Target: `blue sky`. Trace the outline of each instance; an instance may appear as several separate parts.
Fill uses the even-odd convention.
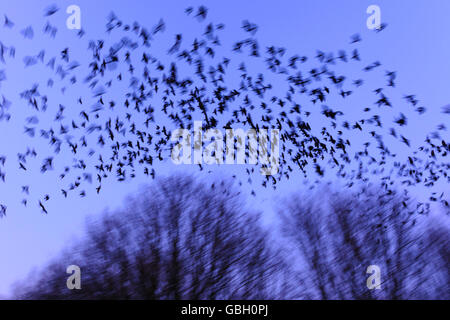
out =
[[[441,107],[450,103],[450,61],[449,20],[450,2],[445,0],[425,1],[371,1],[359,0],[335,1],[331,0],[299,1],[210,1],[206,3],[198,1],[58,1],[59,12],[48,20],[59,29],[55,40],[43,35],[41,31],[46,21],[42,13],[53,1],[6,1],[0,2],[0,15],[6,14],[16,24],[12,30],[0,28],[0,40],[6,45],[16,45],[16,60],[0,66],[7,71],[7,80],[1,84],[0,90],[13,104],[11,111],[13,118],[9,123],[0,122],[0,154],[8,156],[7,183],[0,183],[0,203],[8,204],[8,216],[0,220],[0,294],[8,295],[11,284],[58,253],[61,248],[75,237],[81,236],[86,215],[101,213],[106,207],[113,208],[121,206],[125,197],[148,181],[143,176],[124,184],[108,180],[99,196],[91,192],[85,199],[54,197],[48,205],[50,214],[44,216],[34,202],[25,209],[21,204],[20,185],[29,184],[33,192],[42,194],[47,190],[58,192],[55,185],[56,175],[41,175],[38,170],[25,176],[17,168],[16,153],[25,151],[28,144],[38,149],[47,147],[45,142],[25,137],[23,133],[23,120],[27,115],[27,107],[18,97],[19,93],[47,75],[32,67],[24,70],[21,58],[26,55],[36,55],[42,48],[57,54],[63,47],[70,47],[72,55],[83,63],[88,39],[104,37],[106,17],[112,10],[124,21],[138,21],[149,29],[163,17],[167,25],[166,34],[171,41],[175,33],[199,33],[198,23],[184,15],[185,7],[205,4],[209,8],[208,19],[227,26],[221,38],[230,40],[244,38],[240,29],[242,20],[248,19],[260,27],[257,36],[260,43],[286,47],[289,52],[314,57],[317,49],[324,51],[348,50],[350,35],[358,33],[364,38],[359,48],[365,62],[381,61],[383,70],[397,70],[396,95],[401,98],[403,94],[414,94],[429,111],[422,117],[411,116],[405,135],[421,143],[427,133],[434,130],[438,123],[450,123],[440,111]],[[248,200],[250,205],[262,208],[270,214],[268,202],[298,188],[300,180],[292,179],[283,183],[277,191],[258,190],[256,198]],[[87,34],[83,40],[76,39],[75,31],[67,29],[65,7],[76,3],[81,9],[81,23]],[[366,28],[366,9],[371,3],[381,7],[381,19],[389,26],[378,34]],[[157,169],[159,174],[169,174],[176,170],[197,172],[191,168],[179,168],[168,162]],[[19,31],[29,25],[33,26],[35,34],[34,40],[24,40]],[[58,99],[70,108],[70,104],[79,93],[72,95],[69,91]],[[347,74],[354,74],[354,78],[365,77],[360,68],[346,70]],[[373,104],[373,95],[367,100],[361,95],[353,104]],[[213,174],[218,176],[229,174],[229,169],[220,168]],[[210,179],[204,173],[201,178]],[[399,147],[398,152],[405,151]]]

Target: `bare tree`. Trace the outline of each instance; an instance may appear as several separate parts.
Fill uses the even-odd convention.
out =
[[[448,298],[448,272],[445,262],[448,258],[448,248],[444,242],[448,235],[448,230],[441,229],[441,235],[427,232],[418,226],[419,221],[425,221],[416,209],[414,201],[405,202],[404,198],[395,193],[387,194],[375,188],[363,187],[357,191],[344,193],[332,191],[330,187],[325,187],[317,194],[309,198],[299,194],[287,201],[280,211],[283,222],[283,232],[296,244],[304,266],[302,272],[307,289],[315,298],[324,299],[400,299],[423,298]],[[371,275],[366,273],[369,265],[377,265],[381,271],[381,290],[374,289],[369,290],[365,281]],[[437,265],[433,267],[426,267],[428,263],[425,257],[432,251],[440,252],[431,258]],[[422,278],[437,272],[442,279],[447,281],[426,281]],[[433,234],[440,240],[433,240]],[[438,292],[445,292],[443,297]]]
[[[346,193],[333,191],[329,186],[310,196],[296,194],[283,201],[280,210],[283,237],[265,230],[260,223],[258,213],[246,209],[243,200],[229,182],[204,183],[187,176],[174,176],[142,189],[139,194],[128,198],[124,208],[88,222],[85,238],[69,247],[40,273],[32,273],[28,279],[17,286],[15,297],[37,299],[365,299],[448,299],[449,272],[448,231],[446,224],[420,213],[415,202],[395,193],[387,194],[371,187],[362,187]],[[69,290],[66,285],[66,267],[73,264],[80,266],[82,273],[82,290]],[[376,264],[380,269],[381,290],[367,288],[367,267]],[[288,257],[281,249],[286,247],[293,249]]]
[[[125,208],[114,213],[105,213],[97,223],[88,223],[86,238],[70,247],[55,261],[49,264],[37,277],[19,285],[16,291],[16,297],[44,299],[198,299],[273,299],[288,296],[287,286],[279,285],[287,266],[282,260],[280,255],[268,245],[268,235],[259,224],[259,214],[246,210],[243,202],[228,182],[217,182],[210,187],[190,177],[178,176],[162,180],[158,183],[145,189],[137,196],[129,198]],[[82,290],[69,290],[66,286],[66,267],[73,264],[80,266],[82,273]]]

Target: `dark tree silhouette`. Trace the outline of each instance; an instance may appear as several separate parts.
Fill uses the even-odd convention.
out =
[[[268,246],[268,236],[259,223],[259,214],[245,209],[239,196],[227,182],[217,182],[211,191],[205,184],[185,176],[176,176],[164,180],[140,192],[139,196],[129,198],[125,209],[112,213],[105,213],[100,221],[89,223],[85,240],[76,243],[32,279],[17,286],[16,296],[21,298],[42,299],[245,299],[274,299],[289,296],[288,285],[284,280],[287,266],[276,252]],[[69,290],[66,285],[66,267],[73,264],[81,268],[82,290]]]
[[[417,203],[411,199],[407,202],[395,192],[389,195],[372,186],[359,187],[348,193],[334,191],[330,186],[323,187],[309,197],[298,193],[282,202],[280,209],[281,232],[287,237],[277,236],[277,230],[265,231],[259,221],[259,214],[246,209],[239,192],[228,182],[215,182],[210,185],[187,176],[175,176],[161,180],[128,199],[124,209],[111,213],[105,213],[101,219],[89,221],[85,238],[68,247],[64,252],[39,273],[34,273],[24,282],[17,284],[14,295],[18,298],[37,299],[322,299],[448,299],[450,276],[448,269],[448,229],[445,223],[436,222],[438,218],[447,219],[444,215],[428,216],[417,211]],[[66,267],[73,264],[81,266],[82,290],[69,290],[66,285]],[[381,271],[381,290],[367,288],[367,267],[377,265]]]
[[[448,231],[444,225],[431,224],[440,231],[431,231],[419,224],[434,223],[432,219],[418,213],[417,204],[413,201],[406,203],[401,196],[395,193],[388,195],[377,188],[365,187],[356,192],[336,192],[327,186],[317,194],[309,198],[299,195],[285,202],[280,214],[283,220],[283,231],[296,245],[304,266],[302,271],[308,290],[317,299],[449,299],[448,285],[450,280],[447,266],[448,260]],[[366,285],[366,281],[369,276],[366,272],[369,265],[378,265],[381,270],[381,290],[369,290]]]

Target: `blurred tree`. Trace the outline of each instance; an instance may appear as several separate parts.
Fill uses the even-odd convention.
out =
[[[210,185],[187,176],[175,176],[160,180],[127,200],[125,208],[89,221],[85,238],[69,247],[58,257],[41,271],[32,273],[27,280],[16,285],[15,297],[29,299],[279,299],[448,299],[450,279],[449,271],[448,230],[446,223],[435,222],[437,218],[421,214],[415,202],[395,193],[388,194],[367,186],[345,193],[333,191],[328,185],[309,197],[301,194],[290,196],[280,207],[282,238],[274,227],[272,232],[265,231],[259,221],[259,214],[246,209],[242,198],[229,182],[216,182]],[[68,290],[66,268],[73,264],[81,267],[81,290]],[[367,267],[376,264],[380,269],[381,289],[369,289]]]
[[[419,222],[430,223],[433,219],[422,219],[413,200],[407,203],[397,193],[388,194],[375,188],[363,187],[356,192],[336,192],[325,186],[320,192],[309,198],[299,194],[285,202],[280,212],[283,222],[283,233],[295,242],[304,265],[302,273],[307,288],[314,298],[323,299],[445,299],[449,299],[448,247],[447,243],[448,231],[444,225],[436,225],[440,232],[427,232],[423,226],[418,226]],[[369,265],[378,265],[381,270],[381,290],[375,289],[369,290],[365,282],[369,276],[366,272]],[[436,275],[437,279],[432,279],[430,275]]]
[[[187,176],[176,176],[164,180],[143,190],[138,196],[128,198],[126,209],[111,213],[105,213],[99,221],[91,221],[88,225],[86,238],[72,246],[40,273],[32,275],[27,281],[17,286],[16,297],[34,299],[243,299],[275,299],[288,296],[288,283],[283,284],[287,266],[278,254],[267,244],[268,236],[259,223],[259,214],[245,210],[241,199],[228,182],[216,182],[212,188]],[[66,267],[73,264],[81,267],[81,290],[69,290],[66,285]]]

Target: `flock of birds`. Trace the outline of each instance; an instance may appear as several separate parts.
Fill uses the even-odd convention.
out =
[[[403,112],[387,125],[377,111],[394,114],[395,108],[388,95],[387,88],[395,88],[396,72],[386,71],[386,84],[373,89],[373,106],[361,109],[362,118],[353,122],[345,118],[346,108],[330,107],[328,101],[346,100],[366,84],[362,78],[352,79],[333,70],[336,65],[355,64],[364,74],[381,69],[380,61],[364,64],[357,45],[363,40],[359,35],[352,36],[347,50],[341,50],[336,53],[317,51],[317,56],[288,55],[285,48],[273,46],[262,47],[256,37],[258,26],[248,21],[243,22],[244,39],[234,42],[230,50],[223,49],[219,34],[225,30],[225,25],[208,22],[207,7],[187,8],[184,12],[199,22],[205,32],[189,41],[181,33],[175,35],[174,41],[158,59],[158,37],[167,27],[162,19],[150,31],[137,22],[127,24],[111,12],[106,22],[106,39],[87,41],[89,62],[85,64],[73,60],[69,46],[61,49],[56,56],[48,58],[45,50],[23,58],[25,69],[41,64],[54,75],[44,83],[36,83],[20,93],[20,99],[30,107],[30,114],[24,125],[24,135],[47,140],[50,153],[27,146],[25,151],[17,154],[17,168],[25,173],[32,158],[40,159],[41,174],[54,169],[64,160],[57,158],[60,153],[73,154],[73,164],[63,163],[59,177],[64,185],[60,194],[65,197],[74,192],[82,197],[86,195],[85,183],[94,184],[98,194],[105,180],[111,176],[121,182],[140,174],[155,177],[155,163],[170,160],[172,128],[192,129],[194,120],[203,120],[203,129],[218,128],[278,129],[280,133],[280,168],[276,175],[262,178],[262,186],[276,188],[281,179],[289,179],[296,170],[308,178],[315,174],[317,181],[329,170],[352,186],[356,180],[367,181],[378,175],[387,194],[392,193],[396,182],[406,186],[421,185],[432,187],[439,179],[450,182],[448,156],[450,146],[438,131],[446,130],[444,123],[427,136],[422,146],[415,149],[402,131],[409,121]],[[58,89],[62,94],[78,85],[93,93],[88,98],[84,93],[74,101],[54,102],[51,93]],[[394,154],[384,139],[390,135],[410,150],[407,156]],[[0,121],[9,121],[13,115],[10,109],[12,103],[6,96],[0,96]],[[0,66],[16,56],[15,47],[0,42]],[[414,95],[405,95],[404,100],[411,112],[422,114],[426,112]],[[51,127],[39,127],[41,113],[55,113]],[[352,136],[366,134],[368,138],[359,151],[351,142]],[[45,34],[55,39],[58,29],[48,21],[42,29]],[[0,154],[0,181],[6,182],[5,163],[9,158]],[[30,26],[19,31],[24,39],[33,39],[35,30]],[[443,193],[432,192],[429,199],[448,205]],[[47,193],[37,201],[41,210],[47,214],[45,203],[51,199]],[[24,194],[22,203],[26,206],[31,187],[25,184],[20,191]],[[15,30],[14,22],[5,15],[3,28]],[[58,12],[58,7],[52,5],[43,14],[47,18]],[[424,212],[430,203],[417,203],[417,210]],[[250,182],[256,167],[245,167]],[[7,79],[7,71],[0,69],[0,84]],[[80,41],[84,41],[86,32],[82,29],[77,32]],[[6,204],[0,204],[0,216],[6,214]],[[442,111],[446,116],[450,116],[450,106],[445,106]],[[313,117],[324,118],[314,124]]]

